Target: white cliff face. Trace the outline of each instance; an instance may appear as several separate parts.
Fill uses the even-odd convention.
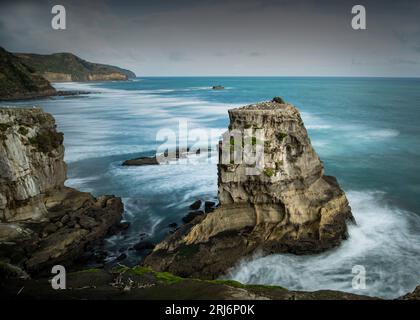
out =
[[[66,178],[66,165],[63,160],[64,154],[64,148],[62,144],[62,135],[56,132],[54,120],[52,116],[36,108],[28,109],[23,113],[21,109],[11,108],[1,108],[0,113],[0,195],[0,221],[5,222],[27,220],[36,220],[43,219],[46,213],[46,209],[41,197],[50,191],[64,186],[64,182]]]
[[[0,108],[0,260],[8,261],[31,272],[36,272],[52,265],[63,262],[70,265],[75,258],[84,252],[88,244],[105,236],[110,228],[120,221],[123,210],[121,199],[110,195],[94,198],[91,194],[81,192],[64,186],[66,175],[66,165],[64,161],[63,135],[56,131],[54,117],[38,108],[27,109],[9,108]]]
[[[157,246],[151,256],[146,259],[146,263],[158,269],[183,274],[211,277],[216,273],[223,273],[243,256],[251,253],[257,249],[267,253],[280,252],[290,252],[300,254],[319,252],[338,245],[346,237],[347,229],[346,222],[353,219],[346,197],[334,177],[324,176],[324,168],[311,143],[298,110],[293,105],[274,102],[264,102],[245,107],[229,110],[230,123],[229,131],[225,133],[221,150],[230,150],[231,158],[226,161],[226,153],[220,154],[218,167],[219,183],[218,189],[220,205],[215,211],[195,220],[193,224],[176,233]],[[259,161],[259,172],[250,175],[250,164],[234,160],[232,156],[236,151],[238,143],[247,148],[245,141],[237,140],[238,132],[242,136],[254,135],[250,142],[254,147],[263,146],[264,152],[263,161]],[[189,257],[183,264],[182,255],[185,247],[193,247],[197,254]],[[224,255],[222,259],[216,255]]]

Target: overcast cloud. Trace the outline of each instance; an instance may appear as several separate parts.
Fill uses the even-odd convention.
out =
[[[130,69],[140,76],[155,75],[190,75],[315,76],[420,76],[420,0],[393,1],[389,0],[375,1],[292,0],[266,1],[262,0],[222,1],[179,0],[117,1],[112,0],[92,1],[49,0],[33,1],[4,1],[0,1],[0,45],[10,51],[44,53],[71,52],[89,61],[113,64]],[[368,30],[356,31],[351,28],[351,7],[356,4],[366,5]],[[67,30],[57,31],[51,28],[51,7],[56,4],[63,4],[67,10]]]

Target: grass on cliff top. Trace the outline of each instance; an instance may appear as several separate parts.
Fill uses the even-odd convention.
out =
[[[185,279],[178,276],[172,274],[168,272],[156,272],[152,270],[152,269],[148,267],[138,266],[131,268],[124,266],[121,265],[113,270],[114,272],[119,273],[130,273],[138,275],[152,274],[155,278],[158,281],[167,284],[174,284],[182,281]]]
[[[154,271],[149,267],[140,266],[136,266],[132,268],[122,265],[121,265],[113,269],[113,272],[118,273],[130,273],[141,276],[146,274],[150,274],[154,276],[156,280],[162,283],[167,284],[175,284],[186,280],[199,281],[208,283],[213,284],[224,285],[236,288],[248,289],[261,290],[271,290],[275,289],[288,290],[284,288],[279,286],[266,285],[254,284],[244,284],[234,280],[223,279],[211,280],[204,280],[193,278],[186,278],[180,277],[168,272],[158,272]],[[91,271],[86,272],[94,272],[92,268]]]
[[[263,172],[264,172],[264,174],[268,177],[272,177],[275,173],[273,169],[271,168],[265,168]]]

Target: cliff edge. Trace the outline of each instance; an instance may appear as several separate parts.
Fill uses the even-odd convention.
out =
[[[243,257],[259,250],[266,254],[284,252],[299,254],[317,253],[339,245],[347,235],[346,222],[354,220],[345,194],[334,177],[325,176],[323,165],[312,146],[299,112],[294,106],[282,102],[269,101],[229,110],[230,124],[228,132],[224,134],[223,143],[220,150],[218,169],[218,192],[220,205],[215,211],[204,216],[199,216],[190,223],[185,225],[157,246],[145,261],[145,265],[159,271],[168,271],[178,275],[213,278],[223,274]],[[241,144],[236,139],[238,133],[243,137],[249,137],[252,148],[263,147],[263,158],[259,158],[259,171],[250,174],[250,165],[232,160],[232,153],[239,151],[235,147]],[[230,152],[231,157],[226,162],[224,150]],[[241,146],[246,145],[243,138]]]
[[[36,73],[34,69],[26,65],[17,57],[0,47],[0,100],[26,99],[47,96],[51,96],[57,93],[55,89],[50,84],[46,79]]]
[[[97,198],[88,193],[81,192],[64,186],[67,168],[64,159],[63,134],[57,132],[54,117],[38,108],[27,109],[9,108],[0,108],[0,260],[17,265],[30,272],[35,272],[54,264],[67,263],[82,253],[88,244],[104,236],[110,227],[120,221],[123,208],[121,199],[113,196],[104,196]]]

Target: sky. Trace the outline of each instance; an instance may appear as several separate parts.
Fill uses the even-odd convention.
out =
[[[375,76],[420,77],[420,0],[255,0],[139,0],[135,1],[113,0],[90,1],[72,0],[40,0],[36,1],[14,0],[0,0],[0,45],[9,51],[38,53],[71,52],[88,61],[111,64],[132,70],[139,76]],[[51,26],[51,8],[56,4],[65,5],[67,16],[67,30],[54,30]],[[367,30],[353,30],[351,26],[352,15],[351,10],[355,4],[364,5],[367,13]]]

